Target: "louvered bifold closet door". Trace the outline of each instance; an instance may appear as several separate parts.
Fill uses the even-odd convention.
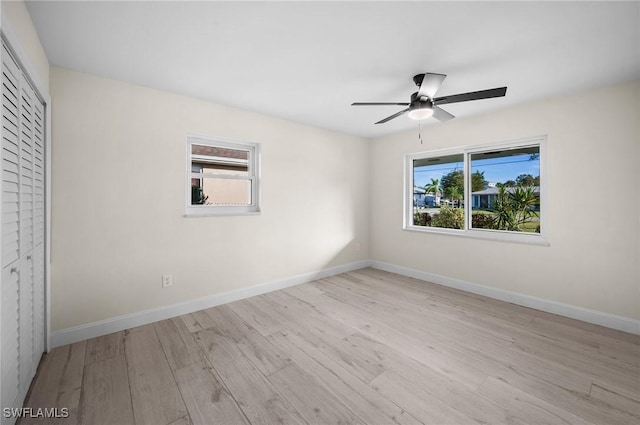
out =
[[[45,334],[45,285],[44,266],[45,262],[44,239],[45,207],[45,107],[17,61],[3,41],[2,46],[2,141],[1,160],[2,164],[1,221],[2,236],[0,257],[2,261],[0,314],[1,342],[0,368],[2,375],[0,390],[2,408],[15,408],[21,406],[31,383],[44,348]],[[2,417],[2,424],[12,424],[15,419]]]
[[[3,43],[2,84],[2,201],[1,209],[2,221],[2,253],[1,324],[2,352],[0,356],[2,377],[1,396],[2,407],[14,407],[19,393],[19,303],[19,256],[20,240],[19,236],[20,226],[19,214],[20,208],[19,190],[20,160],[20,86],[21,72]]]

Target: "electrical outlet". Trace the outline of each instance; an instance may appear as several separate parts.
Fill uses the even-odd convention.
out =
[[[169,287],[173,285],[172,275],[163,275],[162,278],[162,288],[164,288]]]

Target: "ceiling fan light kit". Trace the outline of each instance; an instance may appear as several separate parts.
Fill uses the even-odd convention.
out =
[[[408,117],[414,120],[423,120],[433,116],[433,108],[430,104],[426,106],[421,106],[411,109],[408,113]]]
[[[376,124],[381,124],[389,121],[408,112],[409,118],[416,120],[423,120],[432,116],[442,122],[455,118],[455,116],[436,105],[443,104],[454,103],[505,96],[507,87],[503,87],[434,98],[435,94],[446,77],[444,74],[426,73],[413,76],[414,83],[419,87],[419,91],[411,95],[411,99],[409,103],[396,102],[358,102],[352,103],[352,106],[371,106],[386,105],[407,106],[407,108],[375,123]]]

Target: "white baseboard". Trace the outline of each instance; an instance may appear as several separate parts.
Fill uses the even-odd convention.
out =
[[[176,304],[147,310],[52,332],[51,337],[51,348],[68,344],[120,331],[216,306],[282,289],[347,272],[370,266],[372,261],[364,260],[339,266],[323,269],[318,271],[270,282],[200,298]]]
[[[301,284],[366,267],[371,267],[414,278],[512,303],[606,327],[640,335],[640,320],[615,315],[505,290],[423,271],[374,260],[361,261],[324,269],[318,271],[226,292],[171,305],[143,311],[61,330],[51,333],[51,348],[68,344],[147,324],[254,296]]]
[[[567,304],[509,291],[449,277],[374,260],[371,260],[370,265],[375,268],[386,271],[422,280],[480,295],[547,312],[622,331],[640,335],[640,320],[638,320]]]

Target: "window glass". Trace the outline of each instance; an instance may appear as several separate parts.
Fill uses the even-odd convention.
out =
[[[413,160],[413,206],[414,210],[413,219],[413,224],[419,226],[464,229],[465,180],[464,175],[464,155],[461,153],[452,155],[427,157]]]
[[[251,181],[247,180],[231,179],[211,178],[205,177],[203,180],[202,193],[204,197],[204,203],[207,205],[230,206],[239,205],[246,206],[251,205]]]
[[[472,187],[471,196],[472,218],[470,227],[478,229],[540,233],[540,151],[539,146],[517,148],[474,153],[470,155]]]

